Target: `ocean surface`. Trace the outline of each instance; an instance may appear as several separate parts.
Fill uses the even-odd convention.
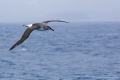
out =
[[[24,23],[0,23],[0,80],[120,80],[120,22],[70,22],[69,24],[63,23],[50,23],[50,26],[56,31],[47,30],[49,31],[36,31],[38,30],[33,31],[28,39],[14,49],[10,51],[9,50],[13,44],[14,44],[20,39],[26,28],[26,27],[22,26],[23,24]],[[26,23],[24,24],[29,24],[30,23]]]

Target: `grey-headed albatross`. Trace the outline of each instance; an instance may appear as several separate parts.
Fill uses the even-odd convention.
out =
[[[52,22],[61,22],[70,23],[65,21],[59,20],[46,20],[48,21],[44,21],[41,23],[35,23],[27,25],[22,25],[28,27],[22,36],[20,40],[11,47],[9,51],[13,49],[26,40],[29,36],[33,30],[37,30],[42,31],[50,30],[54,31],[55,30],[51,28],[47,23]]]

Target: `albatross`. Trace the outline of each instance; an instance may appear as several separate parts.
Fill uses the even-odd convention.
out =
[[[13,49],[19,45],[27,39],[30,35],[33,30],[43,31],[50,30],[54,31],[55,30],[51,28],[47,23],[52,22],[61,22],[70,23],[62,20],[46,20],[48,21],[44,21],[40,23],[35,23],[26,25],[22,25],[27,27],[27,28],[18,42],[15,43],[9,50],[9,51]]]

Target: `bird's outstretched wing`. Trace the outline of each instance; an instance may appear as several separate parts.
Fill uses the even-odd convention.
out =
[[[30,28],[27,28],[26,30],[19,41],[12,46],[9,51],[13,49],[26,40],[34,29],[38,28],[38,26],[34,26]]]
[[[61,22],[70,23],[62,20],[46,20],[48,21],[44,21],[41,23],[46,23],[46,24],[50,22]]]

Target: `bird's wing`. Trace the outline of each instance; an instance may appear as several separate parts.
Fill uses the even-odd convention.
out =
[[[46,24],[50,22],[61,22],[70,23],[65,21],[59,20],[46,20],[48,21],[44,21],[41,23],[46,23]]]
[[[38,28],[38,26],[32,26],[31,28],[27,28],[26,30],[19,41],[12,46],[9,51],[13,49],[26,40],[34,29]]]

